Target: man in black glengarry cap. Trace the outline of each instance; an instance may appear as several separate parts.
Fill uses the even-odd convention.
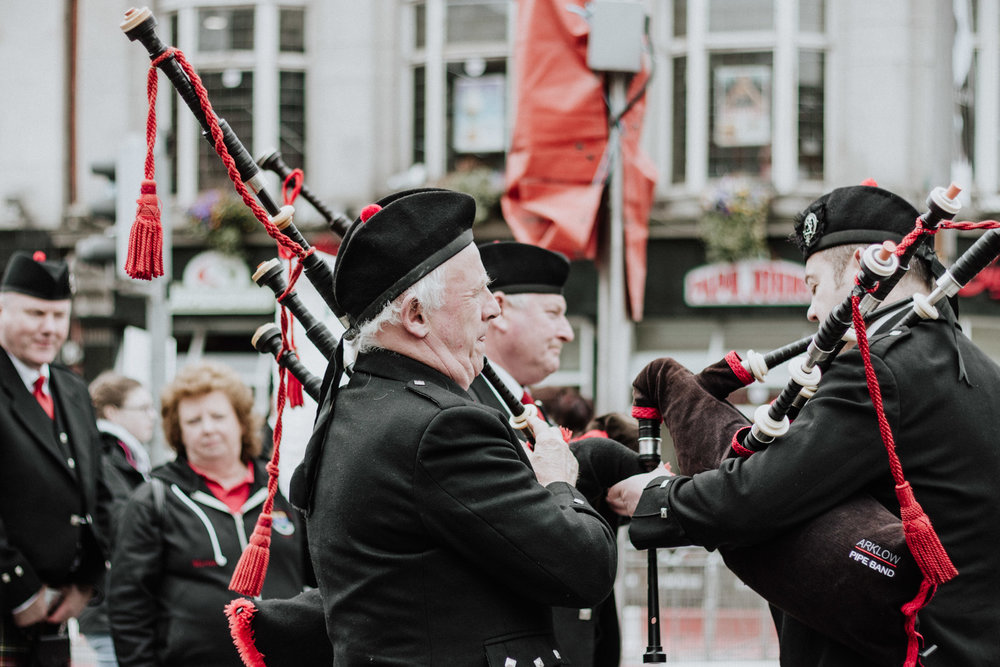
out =
[[[43,253],[16,252],[6,267],[0,288],[0,508],[0,664],[13,666],[41,664],[69,664],[69,644],[64,622],[79,615],[101,583],[105,570],[104,531],[111,501],[101,480],[99,436],[86,384],[70,370],[53,363],[69,332],[71,289],[68,265],[48,259]]]
[[[476,204],[469,195],[430,189],[397,193],[366,208],[343,239],[334,273],[334,297],[349,318],[357,353],[348,384],[340,386],[340,363],[333,363],[325,382],[314,434],[292,481],[292,501],[307,511],[310,549],[326,614],[327,629],[338,667],[369,664],[494,666],[565,664],[552,634],[551,605],[590,607],[606,597],[614,583],[617,547],[612,530],[574,487],[578,466],[558,430],[535,418],[535,451],[527,451],[503,417],[473,401],[466,390],[482,369],[487,327],[500,312],[471,233]]]
[[[836,572],[822,569],[791,583],[801,590],[832,591],[826,604],[805,600],[808,613],[791,614],[774,609],[783,666],[860,667],[918,662],[926,667],[997,664],[1000,651],[1000,573],[1000,449],[996,446],[1000,425],[1000,367],[959,331],[948,303],[938,302],[940,317],[903,327],[914,294],[930,292],[930,276],[941,269],[929,247],[912,258],[910,270],[877,310],[865,317],[871,360],[902,474],[937,534],[958,575],[941,583],[926,606],[913,605],[917,624],[907,632],[902,611],[888,621],[896,626],[870,642],[859,639],[878,601],[852,606],[839,603],[858,591],[844,591]],[[902,504],[919,516],[894,479],[860,350],[845,348],[823,374],[816,393],[806,402],[786,433],[760,452],[728,458],[720,468],[689,476],[639,475],[614,486],[609,495],[624,513],[632,516],[629,536],[638,548],[696,545],[731,550],[756,548],[795,533],[798,527],[861,496],[869,496],[899,517]],[[808,317],[821,323],[851,293],[864,247],[887,240],[898,242],[916,226],[917,211],[901,197],[871,184],[836,189],[812,203],[797,217],[793,239],[805,259],[805,280],[813,295]],[[843,568],[863,568],[877,577],[893,578],[901,556],[864,544],[843,551]],[[652,400],[668,387],[648,386],[645,368],[633,386]],[[768,572],[779,578],[786,569],[776,561]],[[916,520],[903,522],[912,531],[929,528]],[[909,545],[914,557],[926,552]],[[835,635],[834,624],[847,631]]]
[[[524,403],[536,403],[529,393],[529,387],[541,383],[559,369],[562,346],[574,339],[573,330],[566,316],[567,304],[563,294],[570,270],[570,263],[564,255],[534,245],[513,241],[497,241],[480,244],[479,249],[483,264],[490,278],[490,288],[501,309],[500,315],[490,321],[486,339],[486,356],[497,376],[510,392]],[[614,594],[597,604],[581,608],[560,606],[553,607],[553,620],[556,637],[573,664],[579,667],[617,667],[620,661],[620,635]],[[616,530],[620,518],[606,509],[602,495],[610,483],[642,470],[636,454],[621,444],[604,438],[590,438],[570,445],[580,464],[580,478],[576,485]],[[499,397],[498,390],[480,374],[473,382],[469,391],[477,400],[498,410],[509,418],[513,412]]]

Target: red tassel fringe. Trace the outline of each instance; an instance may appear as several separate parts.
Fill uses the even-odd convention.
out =
[[[303,387],[300,381],[290,373],[286,377],[286,392],[290,408],[300,407],[304,405]]]
[[[929,518],[915,499],[913,491],[908,482],[904,482],[896,486],[896,494],[899,501],[905,538],[910,550],[926,579],[935,586],[954,578],[958,573],[934,530]]]
[[[272,519],[270,513],[266,514],[262,512],[258,519],[253,533],[234,571],[229,588],[239,594],[255,597],[260,595],[269,560],[269,551]]]
[[[162,245],[163,241],[160,214],[159,201],[156,195],[156,183],[152,180],[143,180],[135,220],[131,229],[125,271],[131,278],[147,280],[163,275]]]
[[[226,605],[225,612],[228,619],[230,634],[242,661],[246,667],[266,667],[263,656],[256,648],[252,625],[252,621],[257,609],[253,602],[244,598],[237,598]]]

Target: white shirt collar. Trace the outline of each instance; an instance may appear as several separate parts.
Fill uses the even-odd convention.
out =
[[[51,395],[49,383],[49,364],[43,364],[40,369],[35,369],[31,368],[14,356],[7,353],[10,359],[29,392],[33,394],[35,383],[40,376],[45,377],[45,382],[43,386],[45,392]]]

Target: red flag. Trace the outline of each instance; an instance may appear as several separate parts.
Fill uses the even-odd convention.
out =
[[[506,162],[506,190],[501,202],[504,216],[516,239],[563,253],[572,259],[597,258],[597,216],[607,177],[609,125],[603,76],[587,67],[587,43],[590,30],[586,18],[566,7],[571,4],[584,8],[581,0],[520,0],[515,50],[518,69],[516,85],[518,101],[512,143]],[[649,74],[647,67],[632,78],[627,98],[639,97],[622,119],[626,283],[633,320],[642,318],[649,216],[657,170],[638,147],[646,101],[641,93]]]

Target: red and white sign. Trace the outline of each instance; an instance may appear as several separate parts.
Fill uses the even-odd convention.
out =
[[[782,260],[749,260],[735,263],[719,263],[700,266],[688,272],[684,279],[684,298],[686,305],[693,307],[718,306],[773,306],[806,305],[810,303],[811,295],[804,282],[804,265]]]

